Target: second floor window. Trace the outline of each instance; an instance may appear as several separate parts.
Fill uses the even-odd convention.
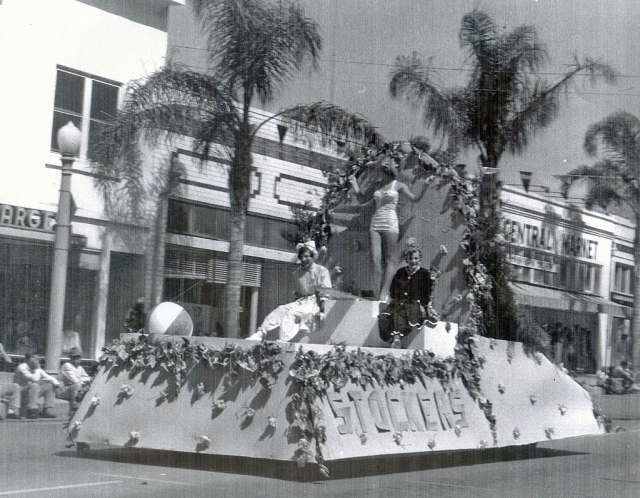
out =
[[[615,269],[614,291],[630,295],[634,293],[633,288],[633,267],[617,263],[616,262]]]
[[[109,118],[114,117],[117,111],[120,84],[116,82],[59,66],[57,71],[57,75],[51,143],[51,149],[57,152],[57,131],[69,121],[73,122],[76,127],[82,131],[83,139],[80,156],[90,160],[101,129]]]

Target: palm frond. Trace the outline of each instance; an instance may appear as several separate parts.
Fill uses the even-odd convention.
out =
[[[460,44],[462,48],[466,48],[469,52],[469,56],[478,60],[481,64],[485,64],[491,60],[493,52],[493,44],[499,36],[497,27],[492,19],[484,12],[476,9],[471,12],[463,16],[461,28],[459,34]]]
[[[423,106],[423,120],[427,126],[432,127],[435,134],[444,137],[448,137],[451,147],[458,147],[467,135],[468,121],[465,114],[470,104],[463,91],[454,89],[450,90],[442,90],[432,82],[430,69],[416,52],[408,56],[400,56],[396,58],[396,68],[391,71],[389,89],[392,97],[397,98],[403,96],[410,102]]]
[[[173,132],[194,137],[196,150],[208,148],[212,143],[227,143],[238,120],[236,105],[229,95],[220,90],[218,82],[210,76],[166,67],[146,78],[132,82],[128,88],[123,107],[114,118],[107,122],[101,130],[93,155],[92,168],[96,176],[96,186],[106,200],[115,192],[127,192],[130,199],[141,198],[144,190],[143,181],[144,170],[140,147],[143,143],[156,145],[167,139]],[[130,206],[134,212],[138,206]]]
[[[636,116],[624,111],[618,111],[591,125],[585,134],[584,148],[589,155],[594,156],[598,153],[598,145],[601,145],[607,157],[624,162],[635,170],[636,175],[640,175],[640,121]]]
[[[595,206],[605,209],[611,205],[617,205],[619,206],[625,203],[626,199],[620,195],[619,191],[616,188],[606,184],[597,183],[591,186],[585,197],[585,205],[587,209],[591,209]]]
[[[571,186],[577,182],[586,182],[588,188],[585,200],[587,208],[597,205],[604,208],[612,204],[619,205],[625,204],[635,210],[640,209],[640,190],[638,177],[630,175],[628,169],[625,164],[608,159],[604,159],[592,165],[584,165],[574,169],[568,173],[563,178],[562,192],[566,197]]]
[[[351,113],[340,107],[324,101],[305,105],[296,105],[278,113],[287,120],[297,129],[303,128],[321,134],[326,137],[345,141],[352,144],[373,144],[377,145],[385,141],[374,126],[364,117],[358,114]]]
[[[511,33],[504,35],[499,45],[502,53],[493,58],[504,61],[504,71],[511,71],[515,73],[522,69],[530,71],[534,71],[541,67],[548,59],[548,53],[544,44],[540,42],[535,27],[526,25],[515,28]]]
[[[520,81],[521,91],[518,100],[520,109],[515,109],[514,116],[509,125],[508,132],[504,137],[506,147],[513,153],[520,153],[528,144],[529,138],[538,131],[550,125],[558,115],[560,107],[560,98],[563,92],[567,91],[570,85],[579,74],[588,74],[591,84],[601,79],[608,83],[615,80],[615,73],[611,66],[587,59],[583,62],[577,61],[559,81],[553,84],[549,84],[539,78],[531,84],[525,81]]]
[[[208,54],[216,75],[238,99],[240,90],[248,102],[256,93],[264,104],[274,96],[276,88],[287,81],[292,73],[301,69],[308,60],[316,67],[322,45],[318,24],[306,17],[300,5],[285,1],[277,4],[256,0],[194,0],[193,7],[208,38]]]
[[[106,139],[102,141],[111,145],[100,158],[109,163],[112,157],[109,152],[121,151],[126,153],[132,148],[137,148],[140,138],[144,137],[148,140],[165,138],[166,134],[173,132],[188,134],[202,140],[223,140],[229,136],[229,130],[238,127],[238,116],[236,104],[230,95],[220,89],[220,84],[215,78],[202,74],[168,66],[153,74],[148,78],[135,81],[130,84],[121,110],[115,118],[108,123],[105,131]],[[209,128],[208,136],[199,133],[201,122],[218,123],[214,128]]]

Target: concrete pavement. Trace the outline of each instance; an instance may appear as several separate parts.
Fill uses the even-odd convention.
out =
[[[85,457],[80,457],[74,449],[65,447],[65,435],[60,421],[3,421],[0,428],[0,496],[81,497],[174,497],[219,496],[248,497],[277,496],[334,497],[422,496],[428,494],[443,497],[543,497],[620,498],[640,495],[640,422],[622,421],[617,425],[625,425],[630,432],[552,441],[528,447],[426,455],[414,458],[392,459],[369,459],[331,466],[332,480],[317,480],[315,472],[299,472],[295,465],[277,465],[271,462],[233,459],[203,455],[118,449],[94,449]]]

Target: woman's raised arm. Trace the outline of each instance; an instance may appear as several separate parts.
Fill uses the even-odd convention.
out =
[[[417,194],[413,193],[407,185],[403,183],[398,183],[398,191],[401,192],[409,198],[413,202],[418,202],[422,198],[425,193],[427,189],[428,185],[425,181],[419,180],[417,181],[423,184],[422,191]]]

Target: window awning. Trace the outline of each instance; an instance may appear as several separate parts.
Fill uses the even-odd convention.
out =
[[[541,308],[592,313],[605,313],[613,315],[631,316],[631,309],[598,296],[588,295],[516,282],[512,282],[510,285],[515,297],[517,303],[522,305]]]

